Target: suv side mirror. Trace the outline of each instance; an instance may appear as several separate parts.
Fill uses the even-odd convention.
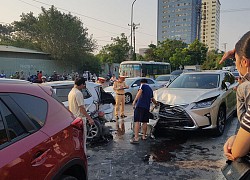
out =
[[[133,84],[132,87],[137,87],[138,85],[137,84]]]

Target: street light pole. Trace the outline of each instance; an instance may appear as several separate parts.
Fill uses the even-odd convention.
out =
[[[130,32],[131,40],[131,44],[130,42],[131,46],[131,58],[132,60],[135,52],[133,52],[133,29],[134,25],[133,20],[133,10],[134,2],[135,4],[136,0],[134,0],[132,4],[131,11],[131,25],[130,23],[131,27],[131,34]]]
[[[135,55],[136,57],[135,52],[136,45],[135,42],[135,30],[139,28],[137,26],[141,25],[139,24],[133,24],[133,31],[134,45],[134,51],[132,52],[134,52],[133,56],[134,60],[136,58]]]

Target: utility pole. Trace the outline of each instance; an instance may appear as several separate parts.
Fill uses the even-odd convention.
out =
[[[134,27],[133,18],[133,10],[134,2],[135,4],[136,0],[134,0],[131,7],[131,24],[127,24],[130,26],[131,26],[131,30],[130,34],[131,42],[130,44],[131,48],[130,56],[132,56],[129,58],[133,59],[134,52],[133,51],[133,31]]]
[[[134,24],[133,22],[133,35],[134,41],[134,45],[133,49],[134,47],[133,54],[133,60],[136,60],[136,55],[135,50],[136,46],[135,41],[135,30],[139,28],[137,27],[141,24]]]

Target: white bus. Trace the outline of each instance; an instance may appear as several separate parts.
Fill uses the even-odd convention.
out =
[[[119,73],[121,76],[134,77],[148,77],[155,78],[156,75],[169,74],[170,74],[171,70],[170,64],[165,62],[144,61],[123,61],[120,65]]]

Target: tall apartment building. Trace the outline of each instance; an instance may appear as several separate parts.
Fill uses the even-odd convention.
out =
[[[195,39],[199,37],[200,27],[200,16],[201,4],[201,0],[158,0],[158,13],[157,36],[157,41],[162,41],[166,39],[174,39],[181,40],[186,43],[188,44],[192,43]]]
[[[221,5],[219,0],[202,0],[201,17],[201,26],[200,41],[207,45],[209,48],[209,50],[218,50],[219,48],[219,35],[220,15],[220,7]]]

